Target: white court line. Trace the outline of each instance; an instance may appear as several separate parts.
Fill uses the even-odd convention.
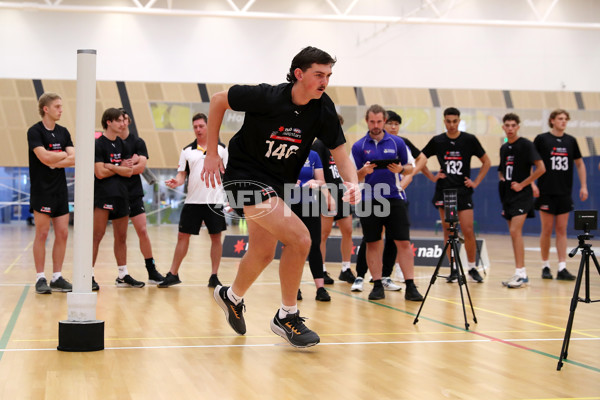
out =
[[[253,348],[262,347],[289,346],[284,342],[277,343],[255,344],[233,344],[211,345],[195,345],[173,346],[143,346],[121,347],[105,347],[105,350],[141,350],[164,349],[223,348]],[[497,340],[487,339],[476,339],[468,340],[451,340],[395,341],[359,342],[344,342],[320,343],[319,346],[339,346],[362,345],[378,345],[401,344],[420,344],[475,343],[497,342]],[[533,339],[501,339],[506,342],[528,342],[551,341],[563,341],[563,338],[535,338]],[[57,348],[40,348],[38,349],[0,349],[0,352],[20,352],[43,351],[57,351]],[[600,340],[600,338],[571,338],[570,341],[595,341]]]

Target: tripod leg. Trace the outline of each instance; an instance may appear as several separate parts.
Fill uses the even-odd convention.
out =
[[[466,279],[463,268],[458,251],[458,247],[456,242],[452,242],[452,251],[451,264],[455,264],[457,269],[458,277],[458,283],[462,306],[463,313],[465,324],[465,329],[469,331],[469,326],[466,313],[465,302],[462,287],[463,285],[467,285]],[[469,294],[469,302],[470,300],[470,296]],[[467,292],[468,294],[468,287]]]
[[[565,334],[562,345],[561,352],[557,366],[557,370],[560,370],[563,365],[562,359],[567,359],[568,355],[568,350],[572,327],[576,308],[579,301],[579,293],[584,272],[587,264],[589,269],[589,259],[586,260],[586,255],[582,254],[582,258],[580,264],[576,280],[573,296],[571,300],[570,307],[570,311],[567,325],[565,330]],[[600,273],[600,267],[599,270]]]
[[[417,314],[412,324],[417,324],[419,316],[427,298],[429,292],[432,286],[435,282],[437,278],[440,268],[446,255],[447,248],[449,247],[450,241],[448,241],[445,246],[439,259],[436,267],[432,276],[428,287],[422,302],[420,306]]]

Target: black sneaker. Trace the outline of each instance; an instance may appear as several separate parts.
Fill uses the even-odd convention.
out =
[[[92,291],[99,291],[100,288],[98,284],[95,280],[93,276],[92,279]]]
[[[329,285],[334,284],[334,281],[331,277],[327,271],[324,271],[324,284],[325,284]]]
[[[476,268],[471,268],[468,272],[468,274],[472,281],[478,283],[483,283],[483,279]]]
[[[50,282],[50,287],[52,291],[63,292],[72,292],[72,284],[70,283],[65,279],[61,276],[56,280],[57,281]]]
[[[299,316],[299,311],[294,314],[288,314],[286,318],[280,319],[279,316],[279,311],[277,311],[270,324],[272,331],[286,340],[294,347],[303,348],[314,346],[320,342],[319,335],[304,325],[305,318]]]
[[[368,297],[369,300],[378,300],[383,299],[385,298],[384,287],[382,286],[374,286],[371,292]]]
[[[331,298],[327,291],[324,287],[321,287],[317,289],[315,300],[324,302],[328,302],[331,301]]]
[[[118,287],[130,287],[141,288],[145,286],[145,282],[138,281],[133,278],[128,274],[123,277],[124,278],[119,278],[117,277],[115,281],[115,285]]]
[[[246,327],[243,312],[245,312],[245,307],[243,299],[241,301],[237,306],[228,298],[227,293],[229,287],[218,285],[214,291],[214,297],[217,303],[224,311],[227,321],[236,333],[243,335],[246,333]]]
[[[458,281],[458,274],[457,269],[453,268],[452,267],[450,275],[447,278],[446,282],[449,283],[453,283]]]
[[[222,284],[219,280],[216,274],[212,274],[209,279],[208,283],[208,287],[210,288],[214,288],[218,286],[222,286]]]
[[[300,289],[298,289],[297,296],[297,300],[303,300],[302,293]]]
[[[576,279],[576,276],[572,275],[566,268],[557,272],[557,280],[561,280],[572,281]]]
[[[419,302],[423,301],[423,297],[418,291],[416,286],[415,286],[414,283],[406,285],[405,300]]]
[[[549,267],[543,267],[542,272],[542,279],[553,279],[553,277],[551,273],[551,271]]]
[[[161,274],[154,268],[155,269],[148,270],[148,279],[147,283],[153,285],[157,285],[163,282],[165,278],[165,277]]]
[[[175,275],[169,272],[168,272],[162,282],[157,285],[157,287],[162,288],[166,288],[181,283],[181,280],[180,280],[178,275]]]
[[[348,283],[354,283],[355,279],[356,279],[353,273],[350,268],[349,268],[344,271],[341,271],[339,276],[338,279],[342,281],[344,281]]]
[[[51,294],[52,292],[51,288],[48,286],[46,278],[41,278],[39,279],[38,279],[35,285],[36,291],[36,293],[41,294]]]

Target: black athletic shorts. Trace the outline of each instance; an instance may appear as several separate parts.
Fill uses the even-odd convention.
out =
[[[410,240],[410,232],[409,234],[410,223],[407,206],[404,200],[398,199],[386,199],[390,202],[386,205],[376,200],[367,202],[360,208],[366,210],[362,214],[367,216],[361,216],[360,220],[363,231],[363,235],[366,242],[372,242],[381,240],[384,226],[386,230],[386,238],[393,240]],[[377,212],[381,212],[379,216]]]
[[[457,205],[457,211],[473,209],[473,204],[472,197],[473,189],[465,187],[458,188],[454,188],[457,190],[457,196],[458,200]],[[444,204],[443,199],[443,190],[436,190],[433,198],[432,202],[436,208],[443,208]]]
[[[30,201],[30,213],[36,211],[42,214],[49,215],[52,219],[69,213],[68,197],[64,191],[59,193],[52,193],[39,196],[31,196]]]
[[[132,218],[138,215],[145,213],[145,209],[143,200],[143,196],[137,196],[139,197],[130,198],[129,201],[129,206],[130,210],[129,213],[129,217]]]
[[[239,216],[244,216],[243,207],[246,206],[259,204],[267,200],[272,197],[279,197],[283,200],[283,188],[278,185],[249,180],[224,180],[223,184],[229,205]]]
[[[119,197],[112,197],[114,198],[100,199],[94,199],[94,207],[97,208],[107,210],[109,211],[109,220],[119,219],[123,217],[129,216],[129,204],[128,199]]]
[[[184,204],[181,212],[179,226],[179,232],[195,235],[198,235],[203,222],[204,222],[208,230],[209,234],[216,234],[226,230],[227,226],[223,212],[223,205],[219,204]]]
[[[570,195],[558,196],[550,195],[546,195],[540,194],[540,197],[537,198],[535,202],[535,209],[541,211],[546,212],[553,215],[558,215],[568,213],[574,209],[574,205],[572,199]]]
[[[519,196],[517,192],[516,195],[506,195],[502,204],[502,216],[507,220],[511,220],[513,217],[526,214],[528,218],[533,218],[535,217],[533,197],[529,194]]]

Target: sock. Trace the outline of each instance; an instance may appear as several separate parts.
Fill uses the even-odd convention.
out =
[[[374,287],[380,287],[384,286],[382,284],[382,280],[380,279],[376,280],[373,280]]]
[[[288,314],[294,314],[298,312],[297,304],[293,306],[286,306],[282,304],[281,307],[278,312],[278,317],[281,319],[286,318]]]
[[[558,265],[558,270],[559,272],[565,269],[566,269],[566,262],[559,262]]]
[[[126,265],[122,265],[124,266],[118,266],[118,277],[119,279],[123,279],[127,274],[128,276],[128,270]]]
[[[468,270],[475,269],[476,269],[476,263],[474,262],[469,262],[467,263],[468,267]]]
[[[50,281],[54,282],[62,276],[62,273],[60,272],[54,272],[52,278],[52,280]]]
[[[350,269],[350,261],[344,261],[340,264],[342,265],[341,269],[342,271],[346,271],[346,270]]]
[[[548,268],[550,267],[549,260],[542,260],[542,268],[548,267]]]
[[[526,268],[524,267],[522,268],[516,268],[515,273],[517,275],[523,278],[525,278],[527,277]]]
[[[323,271],[326,272],[327,271],[326,268],[326,264],[323,264]]]
[[[235,305],[238,305],[243,299],[243,297],[241,296],[236,295],[233,291],[231,287],[227,290],[227,296],[231,302],[232,301]]]
[[[152,257],[145,259],[145,265],[147,270],[150,271],[155,269],[155,262],[153,257]]]
[[[45,280],[45,275],[42,271],[42,273],[37,273],[36,276],[36,283],[39,279],[44,278]]]

